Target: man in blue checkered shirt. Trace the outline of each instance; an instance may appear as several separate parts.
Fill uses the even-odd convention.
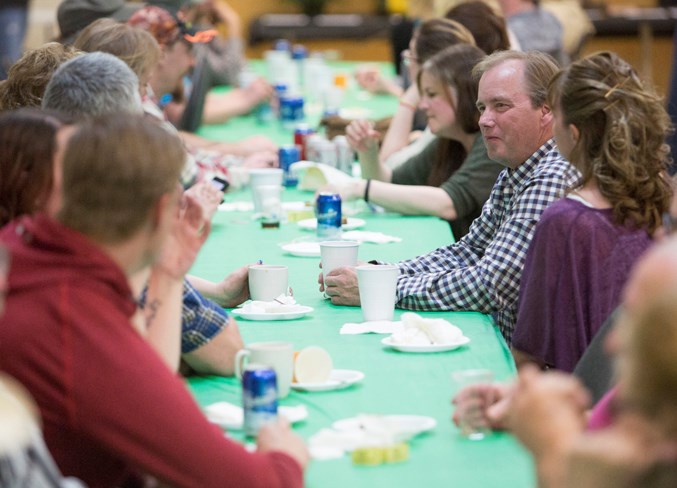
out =
[[[473,223],[468,234],[458,242],[413,259],[401,262],[397,290],[398,306],[405,309],[418,310],[470,310],[493,314],[496,322],[506,340],[510,342],[516,318],[519,283],[527,249],[540,216],[550,203],[561,197],[566,189],[575,184],[580,175],[559,153],[552,137],[553,115],[545,101],[549,81],[558,69],[549,56],[538,52],[502,51],[488,56],[475,67],[474,74],[480,78],[477,106],[481,114],[479,123],[489,157],[507,167],[498,178],[480,216]],[[330,273],[323,286],[335,305],[359,305],[359,295],[356,275],[353,269],[341,268]]]

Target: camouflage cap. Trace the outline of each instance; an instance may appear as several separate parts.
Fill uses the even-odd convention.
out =
[[[180,20],[164,9],[154,6],[146,6],[133,14],[128,20],[128,24],[140,28],[149,32],[161,46],[170,45],[182,38],[191,43],[204,42],[208,42],[216,35],[216,31],[212,30],[196,32],[190,29]]]

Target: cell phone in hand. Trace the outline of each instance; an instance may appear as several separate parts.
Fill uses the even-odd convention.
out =
[[[211,181],[212,185],[219,190],[225,192],[229,186],[229,182],[226,180],[222,178],[215,176],[214,176]]]
[[[223,192],[225,192],[229,186],[229,182],[226,180],[222,178],[214,176],[211,181],[211,183],[214,187]],[[224,201],[224,198],[222,198],[221,203],[225,202]]]

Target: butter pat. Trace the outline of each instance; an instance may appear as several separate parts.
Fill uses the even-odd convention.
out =
[[[311,346],[303,349],[296,355],[294,366],[294,377],[297,383],[325,383],[329,380],[333,367],[332,359],[326,350],[317,346]]]
[[[381,447],[364,447],[355,449],[352,453],[352,460],[354,464],[361,465],[374,466],[386,463],[392,463],[401,462],[407,460],[409,456],[409,449],[408,444],[403,442],[393,445]]]

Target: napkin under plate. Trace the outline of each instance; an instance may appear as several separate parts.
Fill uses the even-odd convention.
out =
[[[249,301],[244,303],[240,309],[242,312],[250,314],[273,313],[292,313],[302,310],[302,306],[298,304],[292,296],[281,295],[272,301]]]
[[[401,321],[367,321],[369,322],[357,323],[345,323],[340,330],[340,334],[344,335],[372,333],[379,334],[393,334],[396,332],[403,330],[403,325]]]
[[[244,420],[244,413],[242,407],[233,404],[225,401],[221,401],[207,406],[203,409],[208,420],[225,428],[233,430],[241,430]],[[279,406],[278,413],[287,419],[290,423],[294,423],[304,419],[309,415],[305,405],[298,405],[296,406]]]

